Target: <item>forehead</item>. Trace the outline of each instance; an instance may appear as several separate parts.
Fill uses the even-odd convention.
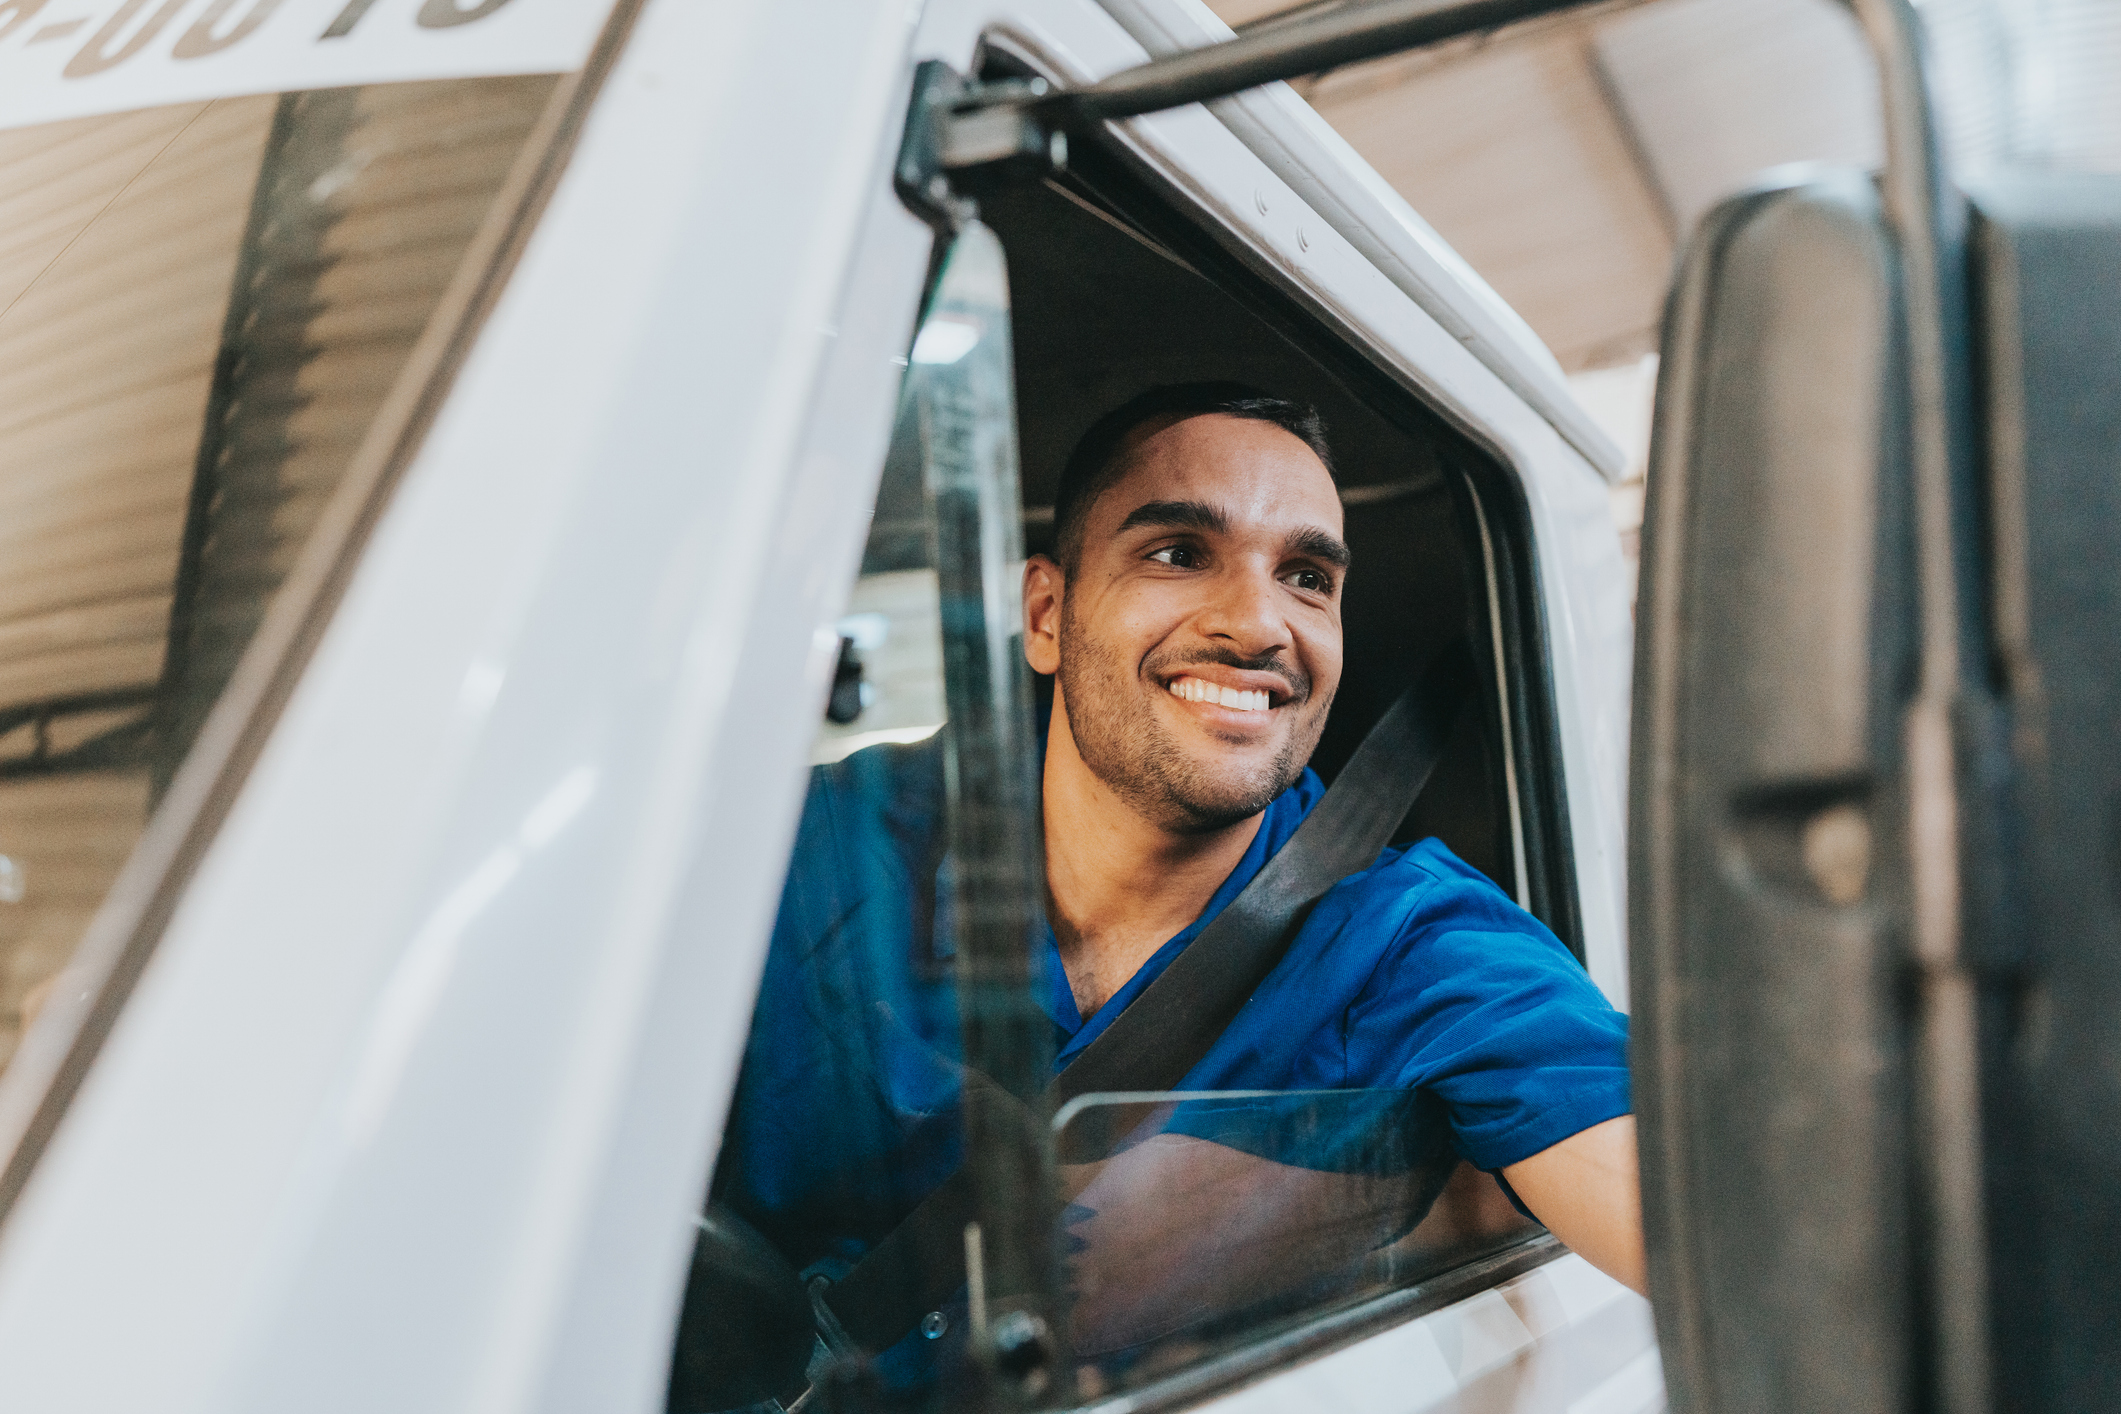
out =
[[[1134,509],[1151,501],[1186,500],[1214,505],[1225,512],[1235,530],[1248,525],[1279,530],[1297,524],[1322,527],[1338,534],[1344,525],[1341,502],[1329,471],[1303,440],[1275,423],[1208,413],[1176,420],[1155,420],[1128,436],[1118,449],[1123,468],[1094,506],[1089,523],[1109,531]]]

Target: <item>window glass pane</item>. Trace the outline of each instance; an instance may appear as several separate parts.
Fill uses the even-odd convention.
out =
[[[677,1345],[671,1408],[720,1409],[799,1392],[816,1347],[811,1306],[797,1280],[845,1278],[858,1260],[963,1163],[961,1054],[944,743],[945,692],[939,590],[923,496],[920,431],[909,402],[895,436],[862,569],[843,619],[840,667],[812,755],[813,767],[728,1129],[714,1175],[707,1219],[715,1233],[701,1241]],[[895,1395],[930,1387],[937,1371],[930,1347],[918,1338],[881,1362]]]
[[[964,1373],[962,1312],[947,1340],[950,1301],[968,1288],[993,1316],[1046,1323],[1053,1266],[1050,1141],[1037,1098],[1051,1078],[1050,1024],[1039,1006],[1035,754],[1016,588],[1022,573],[1005,273],[994,236],[975,224],[952,239],[911,354],[901,412],[840,641],[840,654],[735,1097],[716,1168],[674,1353],[670,1407],[698,1411],[797,1396],[818,1378],[857,1377],[891,1400],[923,1404]]]
[[[825,764],[875,744],[921,742],[936,733],[946,716],[938,577],[932,564],[923,508],[917,433],[908,408],[887,467],[862,572],[850,596],[848,612],[840,621],[841,655],[825,722],[812,755],[813,764]],[[891,515],[902,508],[908,519]]]
[[[1056,1114],[1054,1124],[1064,1198],[1060,1244],[1067,1254],[1071,1344],[1078,1396],[1095,1398],[1331,1309],[1394,1289],[1537,1231],[1483,1174],[1458,1161],[1441,1101],[1419,1090],[1183,1092],[1080,1097]]]
[[[14,1054],[313,531],[556,84],[551,75],[419,82],[216,100],[0,131],[0,858],[0,1065]]]

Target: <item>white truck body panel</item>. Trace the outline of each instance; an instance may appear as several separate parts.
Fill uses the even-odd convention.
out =
[[[95,1412],[659,1410],[690,1226],[732,1086],[846,595],[873,498],[931,239],[888,187],[913,58],[966,62],[983,32],[1074,79],[1140,62],[1143,44],[1090,0],[932,0],[928,5],[649,0],[520,265],[370,546],[324,640],[109,1041],[0,1235],[0,1401],[12,1409]],[[1590,968],[1610,996],[1625,1001],[1622,857],[1630,619],[1602,471],[1523,391],[1553,377],[1475,285],[1419,301],[1255,151],[1278,120],[1249,108],[1251,129],[1195,107],[1126,124],[1134,149],[1332,324],[1516,471],[1532,511]],[[1362,1385],[1361,1409],[1445,1407],[1485,1366],[1445,1361],[1434,1379],[1377,1352],[1474,1336],[1486,1294],[1228,1398],[1296,1409],[1343,1378]],[[1517,1362],[1602,1312],[1633,1310],[1624,1363],[1652,1350],[1644,1306],[1578,1263],[1533,1275],[1579,1294],[1523,1326]],[[1360,165],[1321,171],[1314,142],[1308,178],[1354,211],[1377,194]],[[1200,14],[1172,0],[1124,10],[1182,33]]]

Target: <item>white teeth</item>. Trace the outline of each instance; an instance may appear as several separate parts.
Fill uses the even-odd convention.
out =
[[[1188,701],[1203,701],[1242,711],[1264,711],[1270,708],[1269,694],[1263,690],[1246,690],[1219,686],[1187,675],[1173,681],[1168,686],[1172,694]]]

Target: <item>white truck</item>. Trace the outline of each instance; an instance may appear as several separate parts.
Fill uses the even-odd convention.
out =
[[[1632,620],[1607,488],[1622,466],[1527,326],[1288,88],[1225,81],[1197,102],[1044,125],[1038,103],[1231,35],[1194,0],[625,1],[453,0],[105,0],[82,20],[17,0],[0,17],[0,1029],[0,1405],[17,1411],[678,1410],[702,1219],[809,770],[867,748],[936,739],[988,761],[1035,706],[1020,673],[991,674],[976,712],[945,666],[1007,642],[1005,589],[1050,525],[1060,458],[1096,414],[1159,381],[1240,378],[1314,401],[1333,428],[1358,577],[1347,607],[1349,672],[1316,764],[1329,779],[1432,648],[1463,640],[1479,668],[1477,700],[1401,832],[1438,835],[1554,930],[1616,1005],[1628,1006],[1626,826]],[[1116,1354],[979,1335],[964,1379],[910,1392],[851,1375],[697,1406],[1165,1408],[1654,1411],[1666,1397],[1648,1304],[1568,1254],[1467,1167],[1434,1192],[1388,1194],[1406,1220],[1328,1280],[1308,1271],[1170,1321]],[[1562,6],[1515,0],[1399,4],[1400,44]],[[1006,1152],[973,1135],[967,1162],[1034,1173],[1066,1133]],[[762,1339],[771,1293],[732,1315],[723,1354]],[[1171,1227],[1213,1236],[1217,1212],[1174,1192]],[[934,430],[945,413],[976,448],[951,454]],[[960,780],[944,809],[991,808]],[[949,475],[966,518],[938,522]]]

